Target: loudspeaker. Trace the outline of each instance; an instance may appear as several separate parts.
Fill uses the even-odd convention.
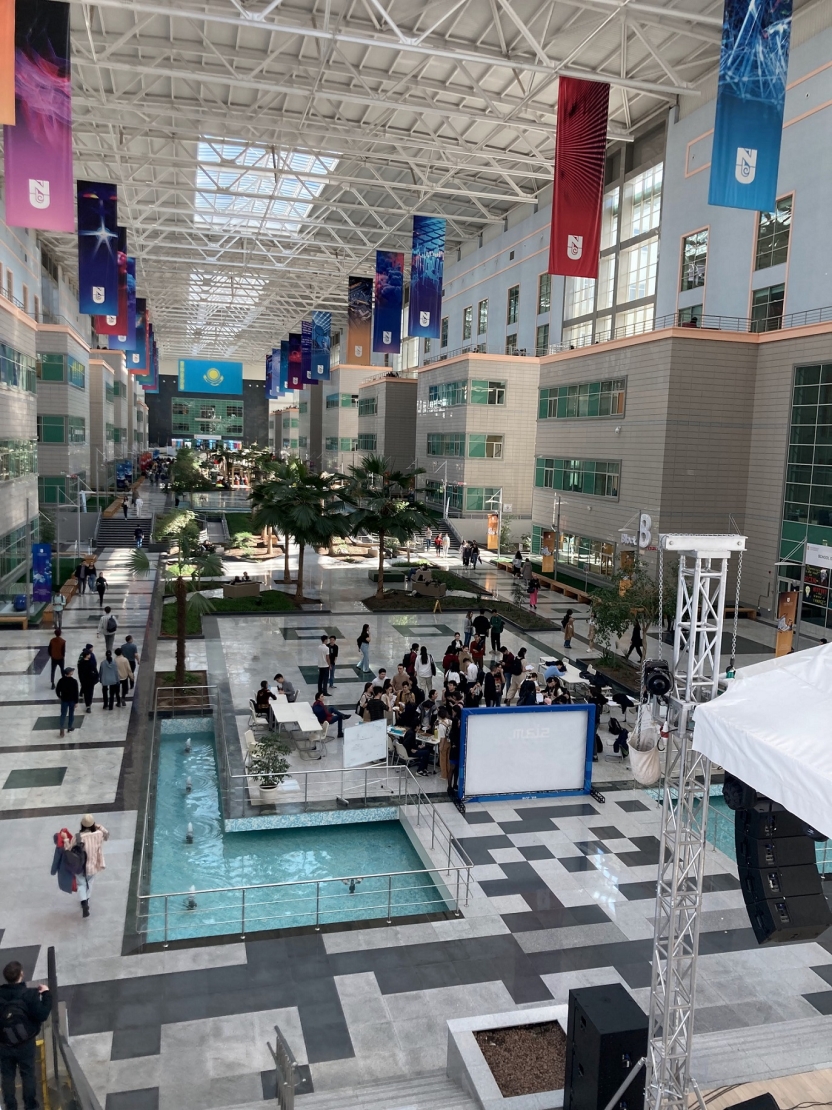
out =
[[[603,1110],[636,1063],[647,1053],[648,1033],[648,1017],[620,983],[605,986],[581,988],[569,991],[564,1096],[564,1110]],[[616,1110],[640,1110],[644,1103],[645,1075],[643,1069],[631,1083],[618,1103]]]
[[[736,855],[741,888],[752,928],[760,945],[817,939],[832,923],[832,913],[822,891],[822,882],[817,868],[815,842],[805,831],[807,825],[801,819],[773,803],[750,810],[740,810],[735,813],[735,833]]]
[[[768,1092],[732,1105],[726,1108],[726,1110],[779,1110],[778,1104],[772,1095]]]

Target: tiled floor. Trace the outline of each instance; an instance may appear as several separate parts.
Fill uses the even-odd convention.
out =
[[[44,976],[47,945],[55,944],[73,1045],[105,1110],[195,1110],[254,1102],[271,1093],[269,1041],[278,1023],[316,1090],[426,1073],[444,1067],[447,1018],[564,1001],[574,986],[618,981],[646,1008],[648,1002],[660,812],[655,802],[630,784],[627,764],[602,760],[596,766],[598,780],[612,783],[604,802],[585,797],[469,806],[465,816],[446,803],[441,814],[474,863],[471,896],[460,917],[299,935],[273,936],[125,955],[124,938],[134,927],[130,885],[136,849],[136,809],[145,718],[137,702],[119,712],[103,713],[98,702],[77,733],[60,740],[54,729],[55,703],[42,662],[43,634],[3,632],[0,665],[0,818],[14,851],[0,854],[0,890],[15,893],[0,904],[0,962],[16,955],[30,976]],[[695,1044],[700,1075],[717,1084],[739,1064],[726,1045],[743,1043],[758,1072],[778,1067],[786,1048],[810,1067],[828,1062],[832,1011],[832,941],[759,950],[747,923],[733,863],[711,848],[707,854]],[[328,613],[206,621],[207,639],[189,643],[189,666],[204,668],[228,693],[242,735],[249,698],[261,680],[281,669],[307,699],[315,693],[314,648],[320,630],[336,630],[341,649],[335,705],[351,710],[362,688],[354,639],[363,623],[371,624],[371,665],[392,671],[412,638],[426,643],[435,656],[462,622],[456,615],[374,616],[361,609],[360,599],[371,591],[365,567],[328,569],[328,561],[308,555],[308,594],[320,596]],[[91,918],[82,920],[76,900],[59,892],[50,872],[53,833],[89,807],[110,830],[106,870],[96,881]],[[119,554],[108,571],[121,622],[138,639],[144,634],[152,583],[132,581]],[[70,657],[95,636],[97,597],[70,605],[65,618]],[[743,662],[768,654],[771,629],[744,625]],[[511,647],[528,644],[533,656],[561,646],[557,632],[523,638],[509,631],[504,638]],[[476,577],[510,593],[509,581],[486,566]],[[170,670],[174,646],[160,642],[154,666]],[[558,614],[567,603],[546,596],[540,608]],[[327,766],[340,764],[340,746],[332,741]],[[149,668],[135,694],[148,689]]]

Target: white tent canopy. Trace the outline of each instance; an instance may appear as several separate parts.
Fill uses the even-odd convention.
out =
[[[696,708],[693,747],[762,793],[781,804],[819,830],[832,838],[832,644],[788,655],[740,670],[723,696]]]

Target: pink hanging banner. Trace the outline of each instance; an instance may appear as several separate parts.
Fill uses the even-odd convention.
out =
[[[4,126],[4,158],[7,225],[34,229],[72,232],[75,228],[75,193],[73,181],[69,16],[69,4],[52,0],[17,0],[15,31],[15,126]]]

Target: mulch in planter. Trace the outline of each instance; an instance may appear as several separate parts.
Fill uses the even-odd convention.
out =
[[[566,1037],[558,1022],[550,1022],[474,1032],[475,1037],[503,1096],[510,1097],[562,1089],[564,1085],[566,1050]]]

